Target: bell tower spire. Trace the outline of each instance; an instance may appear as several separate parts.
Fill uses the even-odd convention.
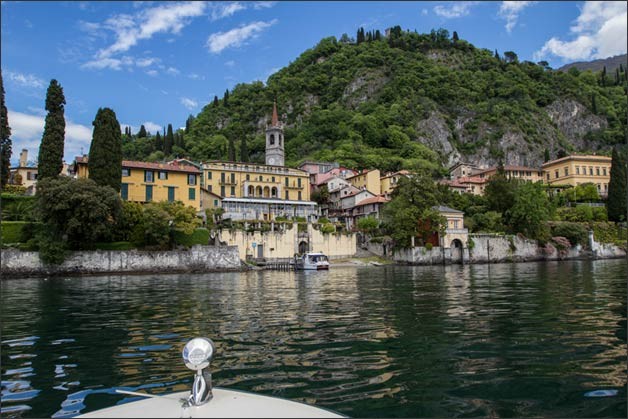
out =
[[[273,108],[271,120],[271,124],[267,126],[266,131],[265,161],[267,165],[284,166],[284,148],[283,127],[279,120],[277,111],[276,100],[273,103]]]

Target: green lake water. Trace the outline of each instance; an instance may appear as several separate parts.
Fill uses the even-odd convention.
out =
[[[205,336],[212,338],[218,350],[212,365],[214,385],[302,401],[357,417],[627,417],[627,342],[626,338],[627,268],[625,260],[457,266],[407,267],[334,267],[328,272],[260,272],[181,275],[121,275],[3,280],[0,300],[1,340],[2,417],[67,417],[137,399],[113,393],[118,388],[159,394],[190,389],[193,375],[181,362],[181,348],[190,337]],[[611,397],[587,397],[587,391],[612,390]]]

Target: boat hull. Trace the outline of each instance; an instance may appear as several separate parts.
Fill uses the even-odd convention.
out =
[[[189,396],[190,392],[183,392],[126,403],[76,416],[80,418],[201,418],[205,417],[236,418],[338,418],[347,417],[332,411],[289,400],[239,391],[213,388],[213,399],[201,406],[193,407],[183,407],[183,401]]]

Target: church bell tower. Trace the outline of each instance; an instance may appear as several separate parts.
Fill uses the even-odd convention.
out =
[[[266,129],[265,163],[268,165],[280,166],[284,166],[284,146],[283,127],[278,118],[276,103],[274,101],[271,123]]]

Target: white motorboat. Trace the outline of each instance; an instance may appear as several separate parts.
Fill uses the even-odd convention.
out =
[[[328,257],[322,253],[316,252],[306,253],[302,256],[296,259],[296,268],[300,270],[328,270],[330,265]]]
[[[208,368],[214,352],[213,342],[206,338],[195,338],[188,342],[183,349],[183,357],[186,366],[196,372],[191,392],[182,392],[165,395],[157,395],[119,390],[118,393],[147,398],[87,413],[76,417],[83,418],[209,418],[213,417],[230,418],[339,418],[347,417],[329,410],[293,401],[241,391],[218,388],[212,388],[211,375]]]

